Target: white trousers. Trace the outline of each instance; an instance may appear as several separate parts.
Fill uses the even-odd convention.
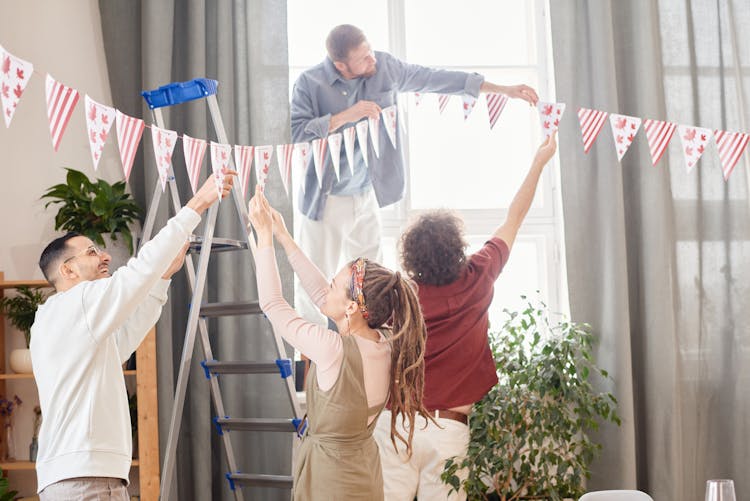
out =
[[[128,501],[130,498],[126,487],[123,480],[118,478],[100,477],[81,477],[64,480],[51,484],[43,489],[39,494],[40,501]]]
[[[361,195],[353,196],[328,196],[322,219],[318,222],[301,215],[296,240],[301,249],[318,268],[327,279],[332,279],[344,264],[359,257],[364,257],[378,262],[382,259],[381,236],[382,232],[378,206],[374,191],[371,189]],[[310,299],[295,275],[296,301],[296,309],[307,320],[323,325],[327,325],[327,321]]]
[[[384,410],[378,420],[374,433],[374,437],[379,447],[383,474],[385,501],[412,501],[416,496],[420,501],[445,500],[461,500],[466,499],[465,491],[451,492],[451,487],[440,479],[446,460],[454,456],[461,458],[467,454],[470,435],[468,426],[455,420],[435,418],[440,427],[428,421],[425,427],[425,419],[417,416],[415,423],[416,427],[412,444],[412,457],[407,459],[404,445],[397,439],[398,453],[396,452],[390,439],[390,427],[391,415],[390,411]],[[408,437],[408,431],[401,426],[401,419],[397,418],[397,428],[404,437]],[[460,470],[457,474],[462,482],[466,477],[466,470]]]

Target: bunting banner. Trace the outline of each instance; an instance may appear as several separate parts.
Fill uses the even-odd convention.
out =
[[[212,177],[213,177],[220,201],[222,193],[224,173],[229,170],[230,157],[232,148],[229,144],[216,143],[211,140],[210,147]]]
[[[381,110],[381,114],[383,117],[383,121],[388,136],[394,148],[397,148],[396,142],[397,126],[397,105],[393,105],[388,107]]]
[[[354,171],[354,146],[356,131],[354,127],[348,127],[343,130],[343,134],[344,144],[347,161],[350,171],[353,177]]]
[[[619,162],[620,162],[632,143],[641,125],[641,118],[624,115],[614,114],[610,114],[610,122],[616,150]]]
[[[292,174],[291,172],[294,144],[284,144],[282,145],[277,145],[276,148],[277,160],[279,171],[284,189],[286,194],[289,195],[289,188],[291,185],[291,178]]]
[[[47,113],[50,129],[51,138],[54,151],[58,151],[59,145],[79,98],[79,92],[55,80],[47,73],[46,80],[46,93]]]
[[[356,134],[357,138],[363,158],[366,167],[369,167],[369,163],[368,158],[369,154],[368,149],[368,133],[369,121],[364,120],[359,122],[355,126]]]
[[[422,98],[422,94],[418,92],[414,92],[416,93],[413,93],[414,97],[414,102],[415,106],[419,106],[421,102]]]
[[[476,98],[470,95],[465,94],[462,96],[463,104],[462,106],[463,110],[464,120],[468,119],[469,116],[473,110],[476,104],[477,100]]]
[[[561,119],[565,109],[565,103],[556,103],[539,101],[537,104],[543,136],[544,139],[548,138],[553,132],[557,130]]]
[[[438,103],[439,113],[442,114],[450,100],[452,96],[444,94],[440,94],[438,97]]]
[[[151,128],[152,139],[157,169],[163,192],[165,192],[166,184],[170,176],[170,171],[172,160],[172,154],[176,144],[177,136],[177,132],[165,129],[164,130],[154,125]]]
[[[21,59],[2,49],[0,52],[2,56],[2,60],[0,64],[0,102],[2,105],[3,115],[7,128],[10,124],[22,95],[30,79],[33,72],[33,63]]]
[[[664,121],[645,119],[644,124],[650,151],[653,166],[656,166],[666,149],[676,129],[676,124]]]
[[[116,112],[114,108],[96,102],[87,95],[85,95],[84,103],[86,111],[87,132],[94,170],[98,170],[98,164],[111,128],[115,121]]]
[[[489,119],[490,129],[494,128],[494,127],[506,104],[508,100],[508,97],[502,94],[492,93],[488,93],[486,97]]]
[[[703,154],[711,136],[712,135],[710,129],[689,126],[679,125],[677,129],[683,148],[683,153],[685,160],[687,171],[689,174],[697,163]]]
[[[584,153],[588,153],[602,128],[606,120],[608,112],[584,108],[579,108],[578,115],[582,135],[582,139],[584,146]]]
[[[234,153],[235,163],[241,190],[244,198],[247,194],[247,190],[254,157],[254,146],[234,145]]]
[[[273,151],[273,145],[255,146],[255,156],[256,178],[257,183],[260,187],[261,191],[265,191],[265,186],[269,173]]]
[[[325,164],[325,158],[327,141],[319,138],[312,141],[312,152],[315,171],[318,181],[319,187],[322,188],[322,184]]]
[[[140,142],[145,125],[143,120],[137,119],[124,114],[116,109],[116,125],[118,144],[124,176],[126,181],[128,180],[134,161],[137,149]]]
[[[330,153],[333,167],[337,180],[340,180],[340,159],[341,155],[342,135],[341,133],[335,133],[328,136],[328,146]]]
[[[368,125],[370,133],[370,137],[373,148],[376,158],[379,158],[379,138],[380,128],[379,130],[380,118],[378,117],[376,118],[368,118]]]
[[[750,134],[739,132],[729,132],[716,129],[714,133],[715,140],[717,145],[724,179],[726,182],[734,168],[747,146],[750,138]]]
[[[309,142],[303,142],[293,144],[293,153],[292,168],[302,173],[300,177],[302,178],[301,188],[304,193],[305,189],[305,174],[310,162],[311,146]]]
[[[193,194],[197,193],[198,187],[199,179],[203,161],[208,145],[206,140],[191,137],[183,133],[183,152],[189,181]]]

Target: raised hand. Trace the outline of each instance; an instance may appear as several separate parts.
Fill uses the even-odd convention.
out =
[[[186,205],[194,209],[199,214],[209,207],[219,199],[219,191],[213,176],[209,177]],[[231,190],[237,172],[232,170],[226,170],[222,179],[221,194],[222,199],[226,197]]]
[[[524,84],[518,84],[520,85],[508,86],[505,87],[505,93],[508,97],[522,99],[526,101],[530,104],[535,105],[538,101],[538,96],[535,90],[529,86]]]
[[[538,149],[534,159],[534,163],[540,163],[543,165],[547,163],[552,157],[555,153],[557,148],[556,137],[557,131],[554,131],[542,144]]]
[[[250,222],[257,233],[259,246],[271,245],[273,237],[273,220],[271,208],[259,185],[256,185],[255,195],[250,200],[248,206],[248,214]]]

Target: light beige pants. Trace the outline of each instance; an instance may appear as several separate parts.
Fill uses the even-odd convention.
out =
[[[39,494],[40,501],[129,501],[129,497],[126,486],[123,480],[118,478],[100,477],[79,477],[60,481],[52,484],[43,489]]]

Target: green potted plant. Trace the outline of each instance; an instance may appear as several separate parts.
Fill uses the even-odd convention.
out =
[[[4,297],[0,298],[0,311],[7,316],[14,327],[23,332],[26,343],[26,349],[17,349],[11,351],[9,361],[10,368],[15,372],[20,373],[32,373],[31,359],[29,348],[31,334],[30,330],[33,323],[38,306],[46,300],[47,295],[39,289],[26,286],[21,286],[17,288],[17,295],[9,297]]]
[[[141,216],[141,209],[126,191],[126,183],[122,181],[111,184],[100,178],[93,182],[83,173],[75,169],[67,168],[66,182],[50,187],[42,197],[51,199],[45,204],[45,208],[52,204],[59,204],[58,212],[55,218],[55,230],[74,231],[80,233],[102,247],[106,247],[104,236],[108,235],[111,240],[116,242],[120,235],[131,256],[133,252],[133,239],[130,227]]]
[[[464,468],[468,475],[462,485],[470,499],[497,499],[503,501],[526,499],[559,500],[569,498],[578,499],[585,491],[584,481],[589,477],[591,461],[602,446],[589,439],[588,432],[598,429],[599,422],[621,423],[616,411],[617,402],[613,394],[596,392],[592,384],[592,378],[609,378],[607,371],[597,367],[592,356],[593,335],[588,325],[570,322],[563,319],[553,322],[548,307],[540,302],[532,302],[523,297],[528,304],[521,312],[506,312],[508,318],[498,333],[491,335],[491,344],[500,380],[485,398],[475,405],[470,420],[470,442],[467,458],[447,460],[442,479],[457,490],[461,481],[457,473]]]
[[[18,493],[18,491],[10,490],[9,482],[7,478],[0,469],[0,501],[13,501]]]

